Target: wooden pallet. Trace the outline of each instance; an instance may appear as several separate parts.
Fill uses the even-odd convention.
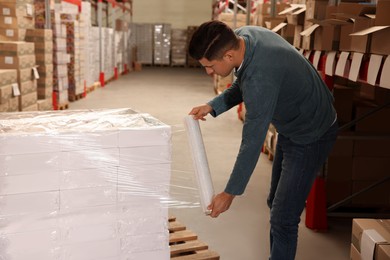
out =
[[[268,155],[268,159],[271,161],[273,161],[274,157],[274,155],[272,151],[265,145],[263,145],[263,150],[264,154]]]
[[[62,104],[58,104],[58,109],[56,110],[64,110],[69,108],[69,103],[64,103]]]
[[[84,93],[79,93],[81,94],[77,94],[69,96],[69,101],[74,102],[72,101],[76,101],[85,97]]]
[[[198,240],[196,234],[190,230],[186,229],[186,227],[177,221],[175,217],[169,217],[169,233],[170,231],[169,239],[171,258],[173,260],[219,260],[220,256],[215,252],[208,249],[208,245],[203,242]]]
[[[87,87],[86,92],[89,93],[95,90],[100,87],[101,87],[101,83],[100,82],[96,82],[93,84],[91,85],[93,86]]]

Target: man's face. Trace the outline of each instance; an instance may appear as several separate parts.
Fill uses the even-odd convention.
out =
[[[225,77],[229,75],[233,69],[234,67],[229,58],[225,54],[222,59],[214,60],[210,61],[205,58],[200,59],[199,61],[201,65],[205,68],[207,74],[210,75],[216,74],[220,76]]]

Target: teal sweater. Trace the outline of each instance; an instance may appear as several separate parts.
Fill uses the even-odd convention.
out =
[[[278,132],[298,144],[309,144],[319,139],[329,128],[335,120],[336,114],[333,105],[333,96],[311,63],[291,45],[277,34],[261,27],[246,26],[236,30],[236,34],[244,39],[246,49],[242,66],[235,73],[236,78],[231,87],[227,89],[208,103],[213,109],[211,114],[215,117],[244,101],[246,108],[246,114],[243,129],[241,146],[235,164],[225,191],[230,194],[239,195],[243,193],[259,158],[266,134],[270,123],[274,124]]]

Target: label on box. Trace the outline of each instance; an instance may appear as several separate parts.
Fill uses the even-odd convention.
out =
[[[20,92],[19,87],[17,83],[13,83],[12,86],[13,92],[13,96],[20,96]]]
[[[4,23],[7,24],[12,24],[12,17],[4,17]]]
[[[6,36],[9,37],[14,37],[14,30],[12,29],[7,29],[6,32]]]
[[[33,8],[31,4],[26,4],[26,12],[28,16],[33,16]]]
[[[11,56],[6,56],[5,59],[5,64],[12,64],[10,65],[14,64],[13,57]]]
[[[332,51],[328,53],[326,61],[325,72],[326,75],[333,76],[335,67],[335,62],[336,52],[334,51]]]
[[[10,8],[3,8],[2,10],[2,14],[5,16],[9,16],[11,13],[11,12]]]
[[[31,68],[33,69],[33,71],[35,79],[39,79],[40,78],[39,75],[38,71],[36,67]]]

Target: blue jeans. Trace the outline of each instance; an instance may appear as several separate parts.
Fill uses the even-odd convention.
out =
[[[296,144],[283,135],[279,134],[273,165],[270,192],[267,201],[270,210],[270,260],[292,260],[295,258],[298,234],[298,225],[300,221],[300,217],[305,206],[305,202],[319,170],[326,160],[332,148],[337,136],[338,125],[336,121],[329,129],[318,141],[305,145]]]

